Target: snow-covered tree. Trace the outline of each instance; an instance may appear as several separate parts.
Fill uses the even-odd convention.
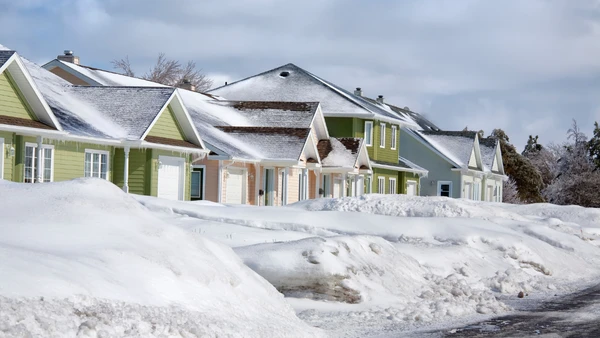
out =
[[[509,179],[509,180],[503,183],[503,202],[505,203],[516,204],[522,204],[522,201],[519,199],[517,187],[516,183],[514,179]]]
[[[600,170],[600,127],[597,121],[594,124],[595,129],[594,127],[593,135],[588,144],[589,152],[589,154],[597,170]]]
[[[525,203],[536,203],[544,201],[541,192],[543,188],[543,181],[540,173],[529,159],[518,153],[515,147],[509,142],[509,138],[503,130],[495,128],[490,137],[494,138],[499,140],[501,148],[505,171],[508,176],[515,181],[517,188],[519,199]]]

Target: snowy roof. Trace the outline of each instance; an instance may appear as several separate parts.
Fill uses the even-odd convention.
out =
[[[434,148],[451,161],[457,166],[467,168],[474,145],[474,141],[477,133],[472,131],[414,131],[414,133],[424,141]]]
[[[15,52],[16,51],[6,50],[0,50],[0,67],[2,67]]]
[[[432,130],[437,131],[441,129],[427,119],[421,115],[408,109],[408,107],[402,108],[396,106],[388,103],[380,103],[373,99],[367,97],[361,96],[366,100],[367,100],[372,104],[396,114],[406,119],[413,121],[413,123],[419,126],[423,130]]]
[[[362,145],[363,139],[359,138],[330,138],[327,140],[320,140],[317,145],[317,148],[323,167],[345,167],[350,168],[354,167],[358,159],[359,153]]]
[[[154,82],[109,71],[87,66],[76,64],[55,59],[49,62],[42,67],[51,66],[61,66],[64,68],[72,70],[79,73],[90,80],[85,82],[92,82],[91,85],[108,86],[121,86],[144,87],[169,87],[155,82]]]
[[[250,125],[255,126],[297,128],[306,128],[310,127],[319,104],[316,102],[283,102],[261,101],[215,101],[211,104],[233,108],[237,113],[244,117]]]
[[[479,141],[481,157],[484,167],[485,171],[491,171],[492,169],[496,153],[496,147],[498,143],[497,139],[490,138],[480,138]]]
[[[291,160],[298,161],[300,157],[308,136],[310,132],[310,128],[291,128],[269,127],[248,127],[222,126],[216,128],[236,141],[235,143],[229,142],[220,145],[227,148],[223,150],[234,157],[253,159],[259,158],[265,160]],[[254,149],[260,154],[260,157],[253,156],[234,145],[239,143],[243,144]]]
[[[208,92],[232,100],[277,101],[306,102],[320,102],[325,116],[356,117],[368,119],[377,119],[388,122],[401,124],[413,128],[418,126],[415,122],[393,112],[374,105],[360,96],[355,95],[305,70],[291,63],[251,77],[214,89]]]
[[[424,168],[419,166],[412,162],[402,157],[399,157],[399,165],[405,168],[410,169],[417,171],[429,172],[428,171],[428,170]]]

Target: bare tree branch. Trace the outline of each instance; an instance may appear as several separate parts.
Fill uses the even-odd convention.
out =
[[[125,56],[127,57],[118,60],[116,59],[111,61],[111,65],[112,64],[114,69],[120,70],[124,75],[134,77],[135,75],[132,69],[128,56]]]

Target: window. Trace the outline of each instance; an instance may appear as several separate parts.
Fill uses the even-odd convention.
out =
[[[378,177],[378,193],[381,194],[385,194],[385,177]]]
[[[325,174],[324,176],[323,174],[323,197],[330,197],[331,193],[331,177],[329,174]]]
[[[108,163],[109,153],[106,151],[91,150],[85,149],[85,154],[84,177],[93,177],[97,178],[108,179]]]
[[[373,122],[371,121],[366,121],[365,124],[365,133],[364,138],[365,136],[365,142],[366,146],[372,146],[373,140]]]
[[[395,126],[392,126],[391,137],[391,149],[394,150],[396,149],[397,145],[397,126],[393,125]]]
[[[394,178],[390,178],[389,181],[389,194],[396,194],[396,179]]]
[[[446,181],[439,181],[438,184],[438,196],[440,196],[451,197],[452,193],[452,182]]]
[[[204,172],[204,167],[193,167],[191,174],[191,200],[199,200],[203,199]]]
[[[26,143],[25,150],[25,158],[23,182],[28,183],[35,183],[38,172],[38,163],[36,155],[37,144],[30,143]],[[41,169],[42,173],[42,182],[52,182],[53,158],[53,146],[49,145],[43,145],[41,153],[42,167]]]
[[[380,148],[385,148],[385,138],[386,124],[384,123],[380,123]]]

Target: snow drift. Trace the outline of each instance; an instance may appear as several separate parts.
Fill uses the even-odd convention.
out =
[[[10,336],[58,336],[82,334],[156,336],[166,334],[170,336],[292,336],[320,334],[299,320],[280,294],[268,283],[244,265],[230,248],[161,221],[134,199],[107,181],[92,179],[81,179],[68,182],[30,185],[22,184],[0,184],[0,196],[5,196],[1,205],[0,240],[0,331]]]

